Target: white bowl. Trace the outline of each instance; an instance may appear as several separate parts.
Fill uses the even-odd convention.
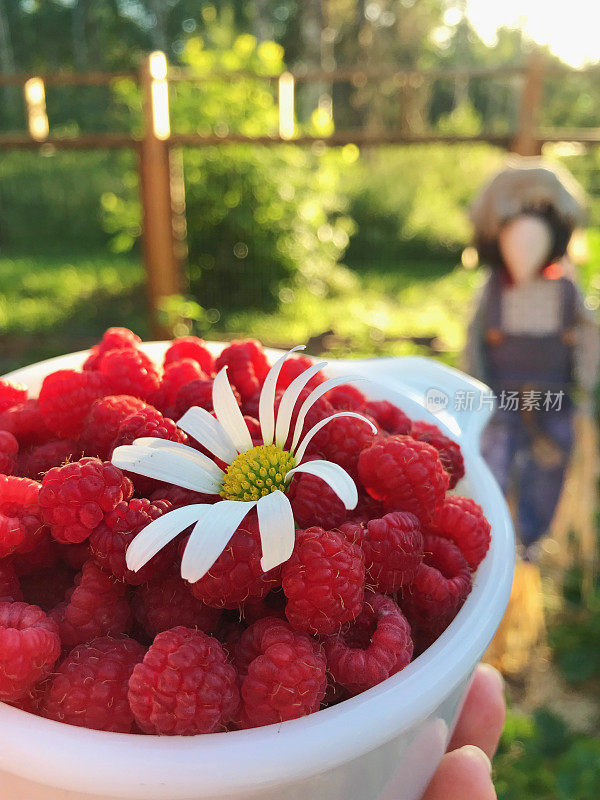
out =
[[[457,371],[422,357],[329,362],[328,374],[362,374],[374,382],[361,388],[372,398],[392,400],[412,417],[433,421],[461,445],[467,474],[456,493],[471,496],[481,505],[492,526],[492,545],[475,576],[473,590],[452,624],[427,651],[396,675],[356,697],[302,719],[246,731],[188,737],[135,736],[94,731],[49,721],[0,703],[0,797],[8,800],[209,800],[419,800],[446,747],[471,676],[503,616],[511,588],[514,560],[514,535],[508,511],[499,488],[479,453],[479,434],[491,412],[485,397],[488,388]],[[27,384],[35,395],[45,374],[60,368],[79,367],[87,354],[79,353],[50,360],[12,373],[7,377]],[[472,398],[472,411],[457,411],[451,406],[453,397]],[[165,343],[144,345],[149,354],[160,360]],[[448,397],[447,407],[434,415],[427,409],[426,399],[442,407]],[[216,352],[224,345],[212,345]]]

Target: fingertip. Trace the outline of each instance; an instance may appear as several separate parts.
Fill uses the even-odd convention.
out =
[[[465,758],[470,761],[474,759],[477,762],[483,764],[488,775],[490,775],[492,771],[492,765],[490,760],[486,753],[480,748],[474,745],[468,744],[460,748],[455,752],[462,755],[461,757]],[[475,768],[479,770],[479,765]]]
[[[499,692],[504,693],[505,687],[505,682],[501,673],[493,665],[483,662],[477,666],[476,674],[482,675],[486,681],[489,681],[492,685],[493,683]]]
[[[446,754],[443,758],[423,797],[423,800],[476,800],[498,800],[491,778],[491,765],[489,759],[483,751],[472,745],[466,745],[458,749]]]

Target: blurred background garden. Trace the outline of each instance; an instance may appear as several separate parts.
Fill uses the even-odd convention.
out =
[[[218,339],[252,335],[275,347],[308,341],[310,353],[340,356],[426,354],[456,365],[465,337],[470,304],[483,278],[471,247],[466,208],[483,181],[504,163],[523,113],[523,81],[531,64],[544,66],[536,125],[544,131],[579,131],[577,137],[547,135],[542,155],[566,165],[589,193],[589,228],[574,251],[589,310],[600,307],[600,148],[600,68],[585,32],[563,34],[560,16],[538,36],[523,17],[519,25],[485,29],[485,3],[450,0],[234,0],[216,3],[202,0],[0,0],[0,78],[17,74],[64,76],[45,85],[45,109],[51,130],[33,148],[23,145],[30,120],[19,81],[0,81],[0,373],[43,358],[89,347],[109,325],[123,325],[150,339],[157,329]],[[528,669],[509,678],[510,712],[494,771],[498,795],[504,800],[590,800],[600,796],[600,589],[593,567],[569,539],[547,546],[543,573],[548,639],[535,647]],[[109,146],[64,149],[54,138],[143,135],[142,90],[134,77],[149,52],[164,52],[175,81],[169,81],[170,127],[180,135],[202,135],[217,143],[171,149],[171,168],[179,182],[187,236],[179,236],[180,291],[163,298],[149,316],[136,148]],[[239,139],[276,136],[281,127],[277,77],[289,70],[295,75],[294,133],[306,143],[253,144]],[[116,78],[77,86],[67,78],[76,73],[116,73]],[[177,80],[178,70],[192,71],[200,80]],[[348,79],[332,81],[327,74],[345,68]],[[357,131],[334,147],[337,132]]]

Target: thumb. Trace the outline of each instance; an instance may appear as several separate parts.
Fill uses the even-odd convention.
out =
[[[458,749],[450,752],[444,756],[425,793],[422,800],[496,800],[496,794],[491,777],[491,764],[488,758],[482,750],[472,745],[466,745]]]

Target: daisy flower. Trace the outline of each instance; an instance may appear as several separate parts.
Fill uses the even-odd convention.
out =
[[[259,399],[259,420],[263,444],[255,447],[227,377],[227,366],[215,378],[213,386],[214,416],[203,408],[192,407],[177,422],[178,426],[192,437],[220,463],[186,445],[152,437],[138,438],[133,444],[114,448],[112,463],[125,470],[202,493],[219,495],[224,499],[214,504],[192,504],[173,510],[151,522],[134,539],[126,552],[127,568],[136,572],[181,532],[194,525],[182,557],[181,574],[186,581],[195,582],[204,576],[223,551],[244,517],[256,506],[262,551],[261,567],[265,572],[290,559],[295,541],[295,528],[292,510],[286,491],[294,474],[304,472],[313,474],[326,482],[349,510],[356,506],[358,497],[355,482],[340,465],[324,460],[303,461],[309,443],[321,428],[337,417],[350,416],[364,420],[377,433],[375,426],[362,415],[347,410],[333,414],[317,423],[301,438],[306,415],[315,402],[335,386],[357,378],[341,377],[327,380],[312,390],[301,406],[293,430],[291,444],[286,448],[291,430],[293,410],[303,389],[326,362],[316,363],[296,377],[282,395],[277,415],[274,408],[276,384],[283,363],[291,354],[305,347],[297,346],[282,356],[271,368],[266,377]]]

